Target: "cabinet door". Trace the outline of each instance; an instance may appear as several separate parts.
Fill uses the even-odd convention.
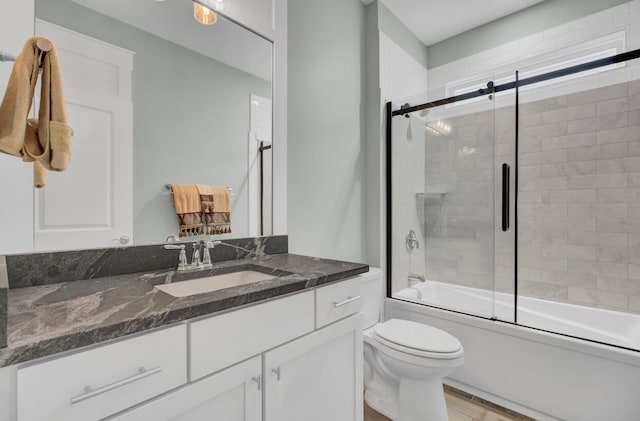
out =
[[[359,314],[324,328],[265,354],[264,364],[265,372],[265,421],[325,421],[329,420],[352,421],[363,421],[362,390],[362,320]]]
[[[176,391],[115,417],[108,419],[112,421],[139,421],[143,420],[164,421],[209,421],[213,420],[236,421],[262,421],[262,396],[261,357],[254,358],[199,381],[188,385]]]

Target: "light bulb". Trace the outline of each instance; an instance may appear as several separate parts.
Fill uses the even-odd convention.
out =
[[[194,2],[194,16],[195,20],[202,24],[207,25],[214,25],[217,21],[217,14],[213,11],[206,7],[201,5],[198,3]]]

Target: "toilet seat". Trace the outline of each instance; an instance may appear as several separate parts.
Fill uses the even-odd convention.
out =
[[[420,357],[439,359],[454,359],[460,357],[463,353],[462,345],[458,339],[448,333],[436,328],[407,320],[391,319],[383,323],[378,324],[373,328],[374,338],[377,342],[387,347],[400,352]]]

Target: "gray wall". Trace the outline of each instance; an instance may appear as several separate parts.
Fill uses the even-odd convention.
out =
[[[364,41],[365,6],[358,0],[329,0],[321,2],[310,0],[289,1],[288,42],[289,51],[288,120],[288,227],[291,252],[357,261],[365,261],[365,169],[366,153],[364,119],[365,66]]]
[[[429,68],[433,68],[517,39],[536,33],[626,2],[630,0],[547,0],[539,4],[499,19],[432,45],[428,47]]]
[[[271,84],[263,80],[160,38],[99,14],[66,0],[38,0],[36,13],[37,17],[135,52],[133,76],[134,154],[134,236],[136,244],[164,240],[167,235],[178,232],[177,220],[168,192],[162,188],[169,183],[194,183],[227,185],[233,188],[235,195],[232,199],[232,228],[236,237],[248,233],[248,203],[247,186],[248,132],[250,125],[250,93],[271,98]]]
[[[428,51],[426,46],[394,15],[380,2],[376,1],[373,5],[378,4],[378,21],[379,29],[395,42],[399,46],[414,58],[415,60],[426,68],[428,67]]]

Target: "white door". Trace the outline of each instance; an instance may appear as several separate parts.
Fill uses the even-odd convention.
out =
[[[132,112],[131,83],[134,53],[41,20],[36,20],[36,34],[50,37],[57,47],[61,63],[67,109],[70,123],[74,131],[72,159],[69,169],[60,173],[48,172],[46,188],[35,190],[34,205],[34,250],[49,250],[105,247],[124,244],[133,240],[132,198],[133,194],[132,143]]]
[[[112,421],[139,421],[143,420],[164,421],[209,421],[213,420],[228,421],[262,421],[262,395],[261,374],[261,357],[257,356],[252,359],[180,389],[142,406],[115,417],[108,419]]]
[[[322,329],[265,354],[264,362],[265,372],[265,421],[325,421],[329,420],[352,421],[363,421],[362,367],[362,323],[361,316],[357,315]]]

